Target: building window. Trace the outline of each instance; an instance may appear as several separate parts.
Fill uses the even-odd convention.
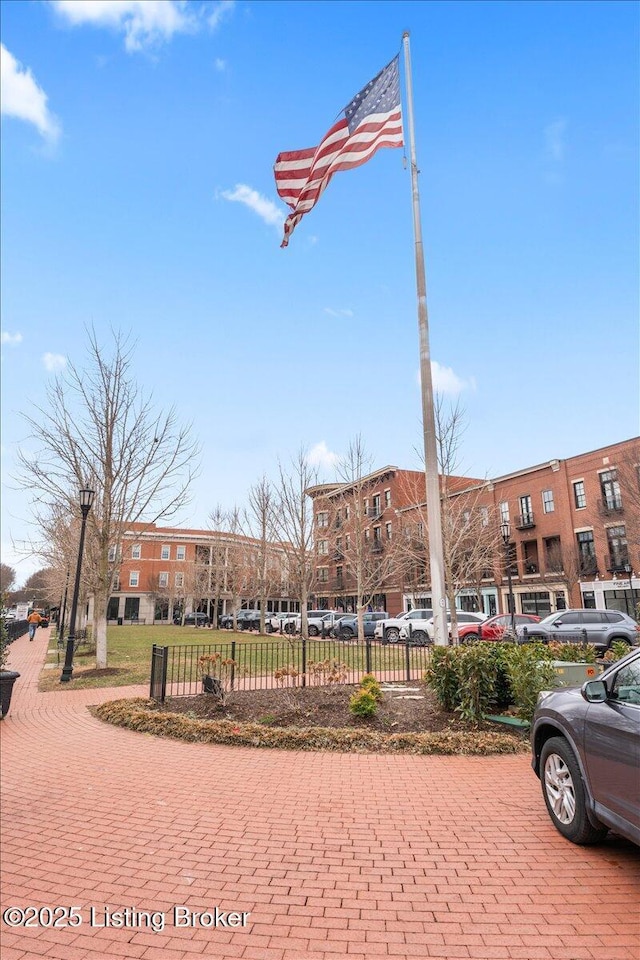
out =
[[[603,504],[606,510],[614,511],[622,509],[622,501],[619,483],[617,477],[617,471],[614,469],[600,473],[600,482]]]
[[[351,506],[347,504],[344,508],[344,512],[345,520],[349,521],[351,514],[350,507]]]
[[[613,527],[609,527],[606,531],[607,535],[609,560],[608,567],[611,572],[623,572],[629,561],[628,547],[626,535],[626,529],[624,525]]]
[[[554,495],[553,490],[545,490],[542,493],[543,513],[547,514],[555,511],[555,507],[554,502]]]
[[[346,534],[345,537],[345,548],[348,552],[349,551],[351,546],[351,539],[350,534]]]
[[[112,563],[122,559],[122,549],[115,546],[110,546],[108,553],[108,562]]]
[[[501,502],[499,506],[501,523],[509,523],[509,506],[507,501]]]
[[[131,551],[131,558],[135,560],[141,559],[141,545],[137,544],[132,546]]]
[[[175,574],[175,588],[182,588],[184,585],[184,574],[180,572]]]
[[[549,592],[532,592],[530,593],[524,593],[520,594],[521,612],[524,614],[536,615],[543,618],[547,616],[551,613],[551,605]]]
[[[170,546],[166,545],[163,545],[161,549],[161,559],[164,560],[169,560],[170,558]]]
[[[487,507],[480,507],[481,525],[486,528],[489,524],[489,511]]]
[[[380,494],[373,495],[373,512],[376,517],[381,513],[381,498]]]
[[[386,539],[390,541],[392,538],[392,523],[388,521],[385,525]]]
[[[121,583],[119,575],[116,575],[113,579],[113,584],[112,588],[114,592],[120,592],[121,588]]]
[[[595,575],[597,569],[593,531],[581,531],[576,534],[578,550],[580,576],[586,576]]]
[[[130,571],[129,578],[129,587],[139,587],[139,571]]]
[[[317,523],[318,527],[327,527],[329,523],[329,515],[328,511],[322,511],[317,514]]]
[[[381,527],[376,525],[373,529],[374,539],[375,542],[380,542],[381,540]]]
[[[364,512],[364,516],[368,516],[369,506],[369,499],[365,498],[363,501]]]
[[[584,481],[581,480],[573,482],[574,504],[577,509],[581,509],[586,507],[586,496],[585,492]]]
[[[318,581],[324,583],[328,582],[328,567],[319,567],[317,573],[318,571]]]
[[[169,581],[169,572],[161,572],[159,575],[159,588],[167,588]]]
[[[176,546],[176,559],[179,561],[184,561],[186,554],[186,548],[183,544],[182,546]]]
[[[533,513],[531,496],[527,495],[519,497],[520,513],[520,520],[522,525],[529,525],[533,524]]]
[[[556,609],[558,611],[567,609],[566,604],[566,597],[564,591],[560,591],[555,593],[555,599]]]
[[[328,555],[328,540],[320,540],[318,543],[318,553],[321,555]]]
[[[384,500],[385,508],[390,507],[391,505],[391,493],[390,489],[386,489],[384,492]]]

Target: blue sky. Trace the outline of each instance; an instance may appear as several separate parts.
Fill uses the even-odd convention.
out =
[[[304,446],[315,451],[326,479],[333,478],[331,462],[361,432],[375,464],[417,468],[422,441],[410,177],[399,150],[382,150],[362,168],[336,175],[317,205],[299,224],[286,251],[279,247],[286,209],[277,196],[271,171],[278,152],[316,145],[351,98],[400,50],[403,29],[410,33],[434,383],[467,409],[461,468],[471,476],[495,476],[555,457],[569,456],[638,434],[638,271],[639,9],[637,3],[198,2],[83,0],[36,2],[2,2],[2,220],[3,558],[25,575],[35,567],[10,546],[28,536],[29,493],[10,489],[16,448],[28,446],[18,412],[43,399],[46,384],[68,360],[81,365],[87,323],[107,342],[111,327],[134,333],[136,377],[163,407],[173,404],[203,444],[203,468],[186,522],[203,526],[213,505],[243,502],[249,486]]]

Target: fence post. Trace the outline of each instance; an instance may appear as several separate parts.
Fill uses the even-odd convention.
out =
[[[234,639],[231,643],[231,658],[234,662],[231,667],[230,685],[230,689],[233,690],[234,688],[235,672],[235,660],[236,646],[236,642]]]
[[[152,658],[150,684],[150,699],[160,700],[163,704],[166,696],[166,685],[169,647],[153,644],[152,651]]]
[[[365,644],[366,648],[365,652],[366,654],[365,662],[366,668],[365,672],[370,675],[371,671],[371,640],[369,637],[365,637]]]
[[[306,688],[306,672],[307,668],[306,661],[307,650],[306,645],[306,639],[304,636],[301,638],[302,648],[302,686]]]
[[[406,681],[409,682],[411,681],[411,675],[410,652],[410,643],[408,637],[405,643],[405,655],[406,677]]]

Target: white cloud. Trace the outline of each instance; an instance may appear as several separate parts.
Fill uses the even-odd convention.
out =
[[[23,338],[22,334],[18,332],[14,334],[12,334],[7,331],[1,331],[1,343],[6,345],[15,346],[21,343]]]
[[[221,0],[221,2],[215,4],[213,10],[209,16],[208,21],[211,28],[213,30],[217,29],[221,22],[229,15],[230,15],[235,5],[235,0]]]
[[[332,309],[334,308],[324,307],[324,312],[330,316],[337,318],[352,318],[354,314],[353,310],[346,308]]]
[[[474,390],[476,386],[475,379],[464,380],[455,373],[452,368],[444,366],[436,361],[431,361],[433,392],[448,395],[456,395],[466,390]],[[420,374],[418,371],[418,382],[420,385]]]
[[[310,466],[322,468],[334,468],[340,460],[339,455],[330,451],[327,446],[325,441],[321,441],[312,447],[307,456],[307,461]]]
[[[224,72],[226,68],[226,61],[221,58],[216,58],[214,61],[214,65],[215,69],[219,72]]]
[[[50,372],[56,372],[62,369],[66,366],[67,361],[65,356],[59,354],[49,353],[45,353],[42,358],[42,360],[46,370]]]
[[[47,104],[48,97],[35,80],[29,68],[25,68],[7,49],[4,45],[0,43],[0,72],[1,114],[14,117],[34,125],[44,139],[50,142],[55,142],[59,135],[60,129],[57,119],[48,109]]]
[[[281,227],[287,215],[276,204],[245,184],[237,184],[233,191],[221,191],[221,196],[228,201],[241,203],[252,209],[266,224]]]
[[[187,9],[186,0],[49,0],[55,11],[72,26],[90,25],[98,27],[106,27],[125,34],[125,49],[129,52],[137,52],[146,47],[169,41],[177,33],[194,31],[197,27],[197,17]]]
[[[565,136],[567,124],[565,118],[559,118],[547,126],[544,130],[545,152],[546,159],[559,163],[563,161],[566,147],[565,142]]]

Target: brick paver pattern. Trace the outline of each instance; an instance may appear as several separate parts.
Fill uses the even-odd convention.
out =
[[[72,682],[54,693],[38,693],[37,680],[48,642],[48,631],[40,630],[34,643],[23,637],[11,646],[11,668],[20,671],[9,715],[2,722],[2,906],[80,907],[80,927],[12,929],[1,923],[3,960],[130,958],[176,960],[195,957],[252,960],[307,960],[444,957],[450,960],[517,958],[524,960],[636,960],[640,956],[639,917],[640,864],[637,847],[611,835],[601,847],[581,848],[567,843],[551,826],[527,755],[489,758],[388,756],[263,751],[170,741],[109,726],[91,717],[86,705],[146,692],[146,688],[74,690]],[[192,912],[249,911],[246,928],[174,927],[172,910],[177,904]],[[121,928],[104,925],[104,910],[161,912],[165,928],[155,932],[138,916],[138,925]]]

